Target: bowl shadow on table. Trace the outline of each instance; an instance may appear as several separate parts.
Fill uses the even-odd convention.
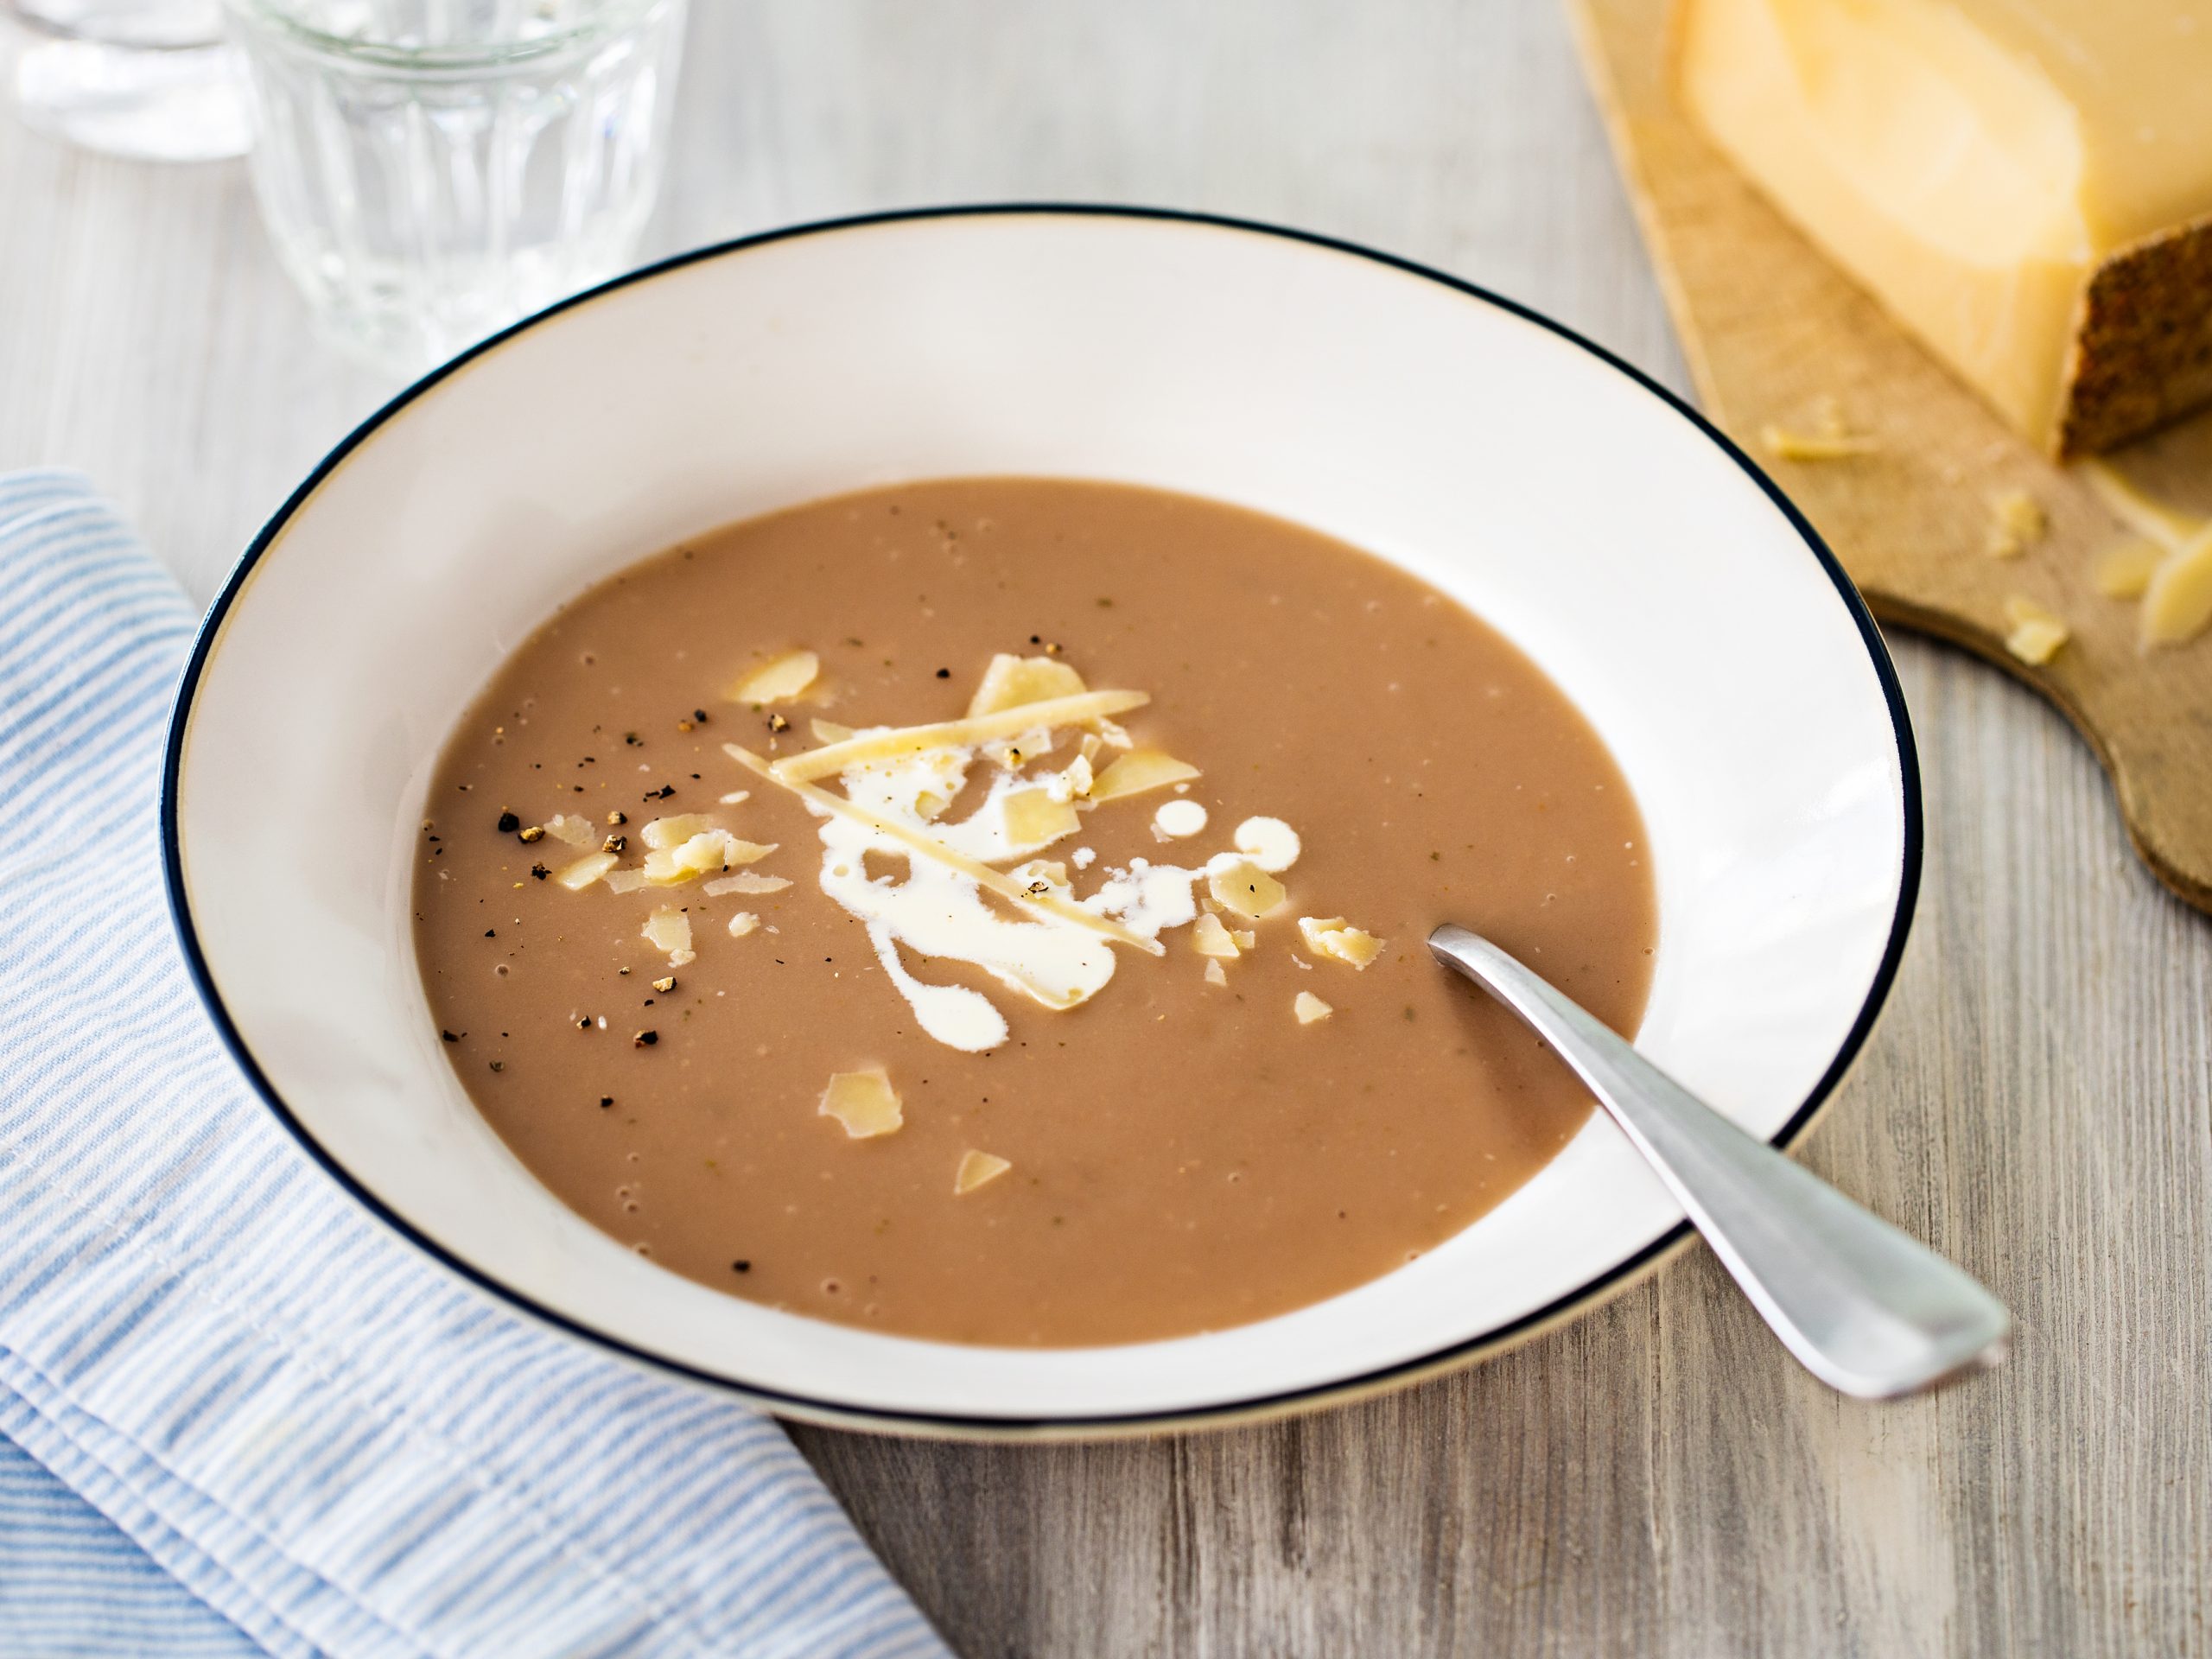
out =
[[[1668,1603],[1695,1607],[1675,1651],[1814,1650],[1885,1576],[1949,1588],[1948,1552],[1926,1549],[1948,1482],[1973,1500],[2003,1383],[1988,1378],[1910,1404],[1873,1407],[1837,1397],[1791,1363],[1703,1246],[1694,1243],[1602,1308],[1486,1363],[1332,1410],[1191,1434],[1092,1445],[984,1445],[891,1440],[793,1425],[793,1438],[958,1652],[968,1654],[1583,1652],[1634,1649]],[[1870,1163],[1896,1163],[1891,1124],[1904,1091],[1878,1083],[1896,1063],[1879,1039],[1830,1117],[1848,1126],[1814,1135],[1808,1161],[1928,1237],[1928,1195],[1900,1174],[1866,1176]],[[1894,1589],[1900,1622],[1891,1654],[1927,1652]],[[1796,1586],[1762,1611],[1759,1587],[1780,1572]],[[2004,1293],[2002,1262],[1970,1262]]]
[[[2127,1427],[2149,1405],[2189,1413],[2190,1319],[2175,1314],[2202,1274],[2196,1253],[2165,1261],[2117,1216],[2113,1251],[2054,1259],[2090,1160],[2190,1195],[2186,1141],[2202,1104],[2146,1097],[2124,1114],[2089,1079],[2107,1073],[2132,1096],[2161,1072],[2121,1019],[2135,992],[2098,963],[2201,925],[2128,855],[2103,777],[2048,705],[1950,652],[1897,641],[1929,779],[1929,861],[1918,917],[1885,1020],[1798,1153],[1813,1169],[1972,1272],[2013,1308],[2018,1338],[2004,1367],[1923,1398],[1875,1406],[1838,1397],[1792,1363],[1702,1245],[1692,1244],[1611,1302],[1487,1363],[1334,1410],[1203,1433],[1088,1446],[1001,1446],[893,1440],[794,1426],[798,1443],[960,1653],[1650,1654],[2150,1651],[2201,1618],[2183,1561],[2203,1530],[2171,1461],[2196,1467],[2202,1453]],[[2024,880],[2081,901],[2042,920],[2005,899]],[[2031,761],[1990,771],[1990,743],[2028,720]],[[2084,1305],[2126,1341],[2085,1340]],[[2094,825],[2089,835],[2037,834],[2057,819]]]
[[[793,1437],[959,1652],[1421,1652],[1446,1650],[1447,1633],[1556,1641],[1579,1628],[1592,1641],[1619,1628],[1620,1599],[1649,1605],[1660,1567],[1650,1519],[1667,1421],[1660,1395],[1680,1365],[1738,1380],[1727,1414],[1745,1419],[1738,1448],[1755,1447],[1750,1423],[1783,1416],[1809,1390],[1707,1253],[1696,1247],[1599,1312],[1486,1363],[1338,1408],[1208,1433],[1092,1445],[1027,1446],[897,1441],[794,1425]],[[1732,1484],[1755,1481],[1763,1454],[1750,1450]]]

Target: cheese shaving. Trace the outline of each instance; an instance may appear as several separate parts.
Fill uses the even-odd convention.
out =
[[[818,1103],[817,1115],[836,1119],[851,1139],[872,1138],[896,1132],[903,1124],[902,1100],[881,1068],[874,1068],[862,1071],[833,1073]]]
[[[788,785],[835,774],[874,761],[897,758],[928,749],[975,746],[1035,730],[1049,731],[1142,707],[1150,701],[1147,693],[1125,690],[1102,690],[1033,703],[962,720],[870,732],[775,762],[770,778]]]
[[[644,824],[639,831],[640,839],[647,849],[658,850],[673,849],[717,827],[711,817],[698,814],[683,814],[653,819]]]
[[[1135,749],[1120,756],[1097,773],[1090,791],[1090,798],[1099,803],[1193,779],[1201,775],[1198,768],[1157,750]]]
[[[764,894],[780,891],[792,885],[788,879],[747,871],[736,874],[706,881],[701,890],[710,896],[722,896],[732,893]]]
[[[1082,695],[1088,689],[1076,669],[1063,660],[1049,656],[1022,658],[1006,653],[994,655],[966,712],[972,718],[1010,709]]]
[[[1239,944],[1215,914],[1201,913],[1192,925],[1191,938],[1192,949],[1199,955],[1213,958],[1235,959],[1241,954]]]
[[[801,650],[781,654],[750,671],[725,692],[726,700],[757,707],[797,698],[815,683],[820,665],[815,652]]]
[[[570,846],[580,849],[593,847],[601,837],[588,820],[569,815],[556,815],[543,824],[542,828],[550,835]]]
[[[760,777],[785,787],[819,810],[847,817],[916,853],[956,870],[1002,898],[1072,921],[1103,936],[1154,955],[1164,955],[1164,946],[1111,919],[1094,913],[1051,891],[1037,893],[999,870],[952,849],[942,842],[801,779],[783,777],[775,765],[735,744],[725,743],[724,752]]]
[[[1217,904],[1240,916],[1255,919],[1263,917],[1284,903],[1286,894],[1282,884],[1249,859],[1224,854],[1209,861],[1207,871],[1209,888]]]
[[[643,937],[656,948],[667,953],[671,966],[683,966],[694,960],[692,932],[689,916],[682,911],[670,906],[660,906],[652,912],[641,931]]]
[[[1044,847],[1077,832],[1081,826],[1077,810],[1071,802],[1054,800],[1049,789],[1040,786],[1017,791],[1004,797],[1001,806],[1007,840],[1016,849],[1026,851]]]
[[[599,880],[615,867],[618,861],[614,854],[601,852],[589,855],[569,864],[555,874],[554,880],[569,891],[581,891]]]
[[[1349,925],[1343,917],[1323,918],[1300,917],[1298,925],[1306,944],[1317,956],[1339,961],[1363,970],[1381,953],[1382,942],[1363,930]]]
[[[963,1196],[1001,1175],[1012,1167],[1010,1161],[996,1155],[971,1149],[964,1153],[956,1173],[955,1196]]]

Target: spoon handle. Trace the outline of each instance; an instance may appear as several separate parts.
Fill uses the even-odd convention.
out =
[[[1724,1118],[1649,1064],[1621,1038],[1505,951],[1471,931],[1447,924],[1429,937],[1433,954],[1497,996],[1566,1061],[1650,1162],[1729,1272],[1789,1349],[1815,1376],[1843,1393],[1863,1398],[1899,1397],[2003,1358],[2011,1319],[2004,1306],[1968,1275]]]

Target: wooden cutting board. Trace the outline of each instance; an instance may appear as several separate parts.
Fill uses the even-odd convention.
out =
[[[1878,618],[1945,638],[2005,669],[2050,699],[2088,739],[2111,777],[2133,843],[2160,880],[2196,908],[2212,910],[2212,633],[2184,646],[2145,652],[2138,644],[2136,604],[2099,596],[2090,578],[2097,555],[2129,537],[2079,480],[2018,439],[1750,188],[1675,106],[1669,78],[1668,0],[1571,0],[1583,55],[1706,412],[1768,469],[1833,546]],[[2199,511],[2212,510],[2212,418],[2199,417],[2110,458],[2147,492]],[[1794,462],[1769,458],[1756,442],[1763,423],[1805,429],[1815,405],[1832,397],[1850,427],[1878,435],[1879,454],[1842,461]],[[2074,637],[2045,667],[2029,667],[2004,651],[2005,599],[2017,594],[2043,604],[2066,620]],[[1993,495],[2024,490],[2049,512],[2050,533],[2017,559],[1994,559],[1986,550]]]

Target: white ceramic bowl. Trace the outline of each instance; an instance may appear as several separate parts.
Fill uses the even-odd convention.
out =
[[[276,1113],[365,1205],[487,1290],[591,1340],[806,1416],[938,1433],[1091,1433],[1298,1407],[1467,1361],[1597,1303],[1683,1236],[1681,1213],[1611,1126],[1595,1119],[1551,1166],[1459,1237],[1382,1280],[1305,1310],[1221,1333],[1119,1348],[1034,1352],[924,1343],[812,1321],[728,1297],[652,1265],[578,1218],[541,1187],[479,1118],[442,1057],[409,943],[408,866],[432,763],[457,714],[503,657],[561,601],[626,563],[717,524],[854,487],[936,475],[1029,473],[1135,480],[1262,508],[1370,548],[1455,595],[1516,640],[1591,717],[1624,769],[1647,817],[1661,896],[1661,948],[1639,1048],[1753,1131],[1785,1144],[1802,1128],[1859,1046],[1892,976],[1917,887],[1918,781],[1904,710],[1883,645],[1844,575],[1800,517],[1743,455],[1659,387],[1557,326],[1460,283],[1363,250],[1255,226],[1116,210],[1018,207],[889,216],[750,238],[629,276],[519,325],[406,391],[331,454],[255,541],[207,620],[179,696],[164,791],[165,836],[177,925],[216,1020]]]

